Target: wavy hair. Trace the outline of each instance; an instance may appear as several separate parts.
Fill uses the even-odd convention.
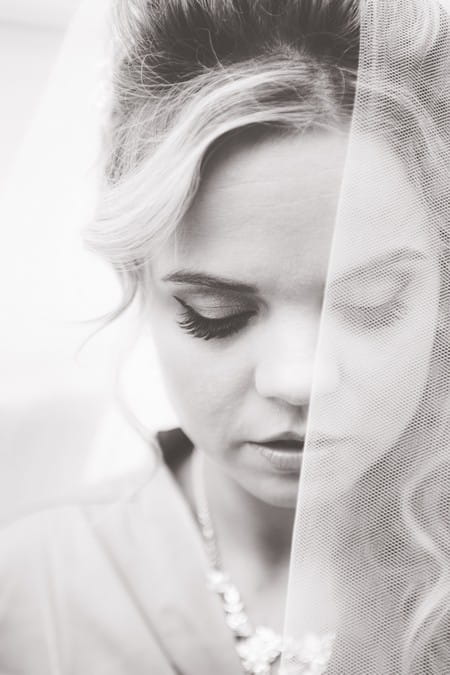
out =
[[[145,294],[145,269],[158,253],[158,247],[175,231],[195,196],[208,155],[228,136],[258,127],[263,133],[304,133],[317,128],[329,129],[350,121],[354,109],[360,51],[360,5],[367,0],[115,0],[116,60],[114,70],[113,108],[108,131],[106,175],[97,217],[86,233],[86,244],[113,264],[122,281],[125,294],[117,316],[138,296]],[[406,627],[401,632],[402,656],[391,675],[442,675],[442,664],[450,664],[450,526],[448,508],[450,501],[449,419],[442,413],[450,406],[447,383],[442,368],[450,369],[448,340],[446,327],[436,334],[433,374],[417,414],[422,420],[383,461],[366,475],[357,487],[364,499],[351,501],[348,514],[371,493],[377,507],[371,514],[355,514],[347,522],[359,523],[360,537],[350,530],[340,543],[341,556],[348,555],[353,543],[365,540],[364,551],[371,551],[371,561],[377,560],[383,585],[376,593],[392,593],[391,582],[399,577],[400,566],[410,565],[416,584],[396,591],[405,610]],[[434,112],[439,109],[442,119],[448,120],[449,110],[443,111],[445,96],[430,109],[429,94],[445,84],[446,69],[431,68],[433,55],[445,39],[450,45],[450,31],[440,12],[429,12],[421,0],[410,0],[409,44],[400,44],[395,25],[385,26],[386,38],[398,61],[399,72],[409,84],[405,91],[399,83],[374,82],[380,93],[376,103],[380,119],[396,121],[382,126],[394,148],[402,146],[402,157],[415,177],[418,167],[435,194],[450,191],[445,158],[450,142],[442,128],[429,141],[428,130],[435,125]],[[384,522],[391,523],[394,538],[397,525],[402,521],[409,534],[401,561],[393,550],[374,547]],[[404,469],[405,442],[412,448],[432,443],[433,453],[408,473]],[[397,499],[382,499],[374,492],[386,467],[398,482]],[[449,248],[450,198],[439,200],[442,250]],[[414,137],[422,140],[405,155],[403,142],[396,134],[400,119],[401,128],[414,130]],[[428,75],[429,87],[410,99],[418,66]],[[442,278],[447,279],[448,260],[442,256]],[[331,670],[342,675],[345,663]],[[449,637],[447,649],[442,635]],[[401,60],[408,51],[408,62]]]

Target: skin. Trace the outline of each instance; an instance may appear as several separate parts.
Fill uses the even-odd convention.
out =
[[[395,443],[415,413],[425,384],[439,310],[439,276],[435,243],[424,212],[399,161],[383,145],[356,138],[351,149],[359,179],[344,190],[350,198],[339,201],[348,141],[345,131],[325,131],[303,135],[234,142],[223,146],[209,163],[207,173],[181,226],[162,250],[152,266],[149,315],[168,390],[183,430],[206,456],[208,495],[227,561],[239,580],[252,568],[255,597],[270,576],[273,593],[286,582],[294,509],[297,499],[299,472],[278,472],[250,443],[289,431],[303,434],[308,425],[312,453],[303,455],[301,471],[309,480],[303,496],[331,501],[347,490]],[[180,327],[186,305],[210,319],[251,312],[249,322],[228,338],[204,340]],[[250,285],[256,290],[251,293],[224,291],[173,279],[173,274],[187,270]],[[401,249],[415,249],[409,256],[384,265],[368,261]],[[328,272],[329,282],[323,331],[319,330]],[[375,316],[389,322],[375,329],[367,320]],[[344,439],[330,446],[315,434]],[[364,272],[353,272],[358,265],[365,266]]]

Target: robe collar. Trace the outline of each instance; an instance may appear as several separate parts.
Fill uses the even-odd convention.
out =
[[[128,590],[139,607],[141,615],[177,673],[184,675],[242,675],[242,667],[236,651],[234,638],[226,623],[222,606],[217,596],[206,587],[207,560],[199,530],[188,504],[169,468],[162,461],[156,468],[152,467],[148,478],[132,498],[122,502],[116,517],[106,518],[96,530],[121,576],[127,579]]]

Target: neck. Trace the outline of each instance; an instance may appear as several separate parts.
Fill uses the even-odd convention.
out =
[[[275,506],[262,501],[247,491],[213,461],[205,457],[204,466],[204,486],[210,512],[221,552],[236,556],[245,560],[247,565],[252,561],[259,569],[261,574],[273,578],[273,574],[278,571],[282,573],[287,570],[290,557],[292,532],[294,522],[295,510]]]
[[[248,492],[215,463],[205,458],[203,469],[204,489],[212,522],[222,569],[230,574],[233,581],[242,593],[250,615],[255,624],[268,625],[278,632],[282,633],[286,614],[286,604],[295,510],[271,505],[258,499]],[[318,613],[315,620],[318,627],[326,617],[325,625],[319,630],[326,632],[331,620],[337,622],[333,591],[322,575],[323,565],[316,565],[312,559],[302,563],[302,577],[307,591],[306,600],[311,610],[316,606]],[[196,504],[192,487],[192,457],[184,466],[183,475],[179,477],[188,500],[195,512]]]
[[[249,493],[216,464],[205,457],[203,468],[203,489],[214,530],[221,568],[230,574],[233,581],[244,595],[247,608],[254,622],[263,625],[269,625],[281,634],[283,627],[291,548],[291,542],[295,510],[277,507],[261,501]],[[178,477],[187,498],[193,510],[198,510],[193,489],[192,455]]]

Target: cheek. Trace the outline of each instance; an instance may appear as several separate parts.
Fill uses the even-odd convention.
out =
[[[429,324],[429,332],[408,341],[401,340],[404,350],[398,350],[399,344],[368,337],[343,337],[339,340],[341,347],[340,356],[343,376],[342,385],[338,390],[339,398],[333,411],[341,429],[345,419],[344,433],[352,439],[342,453],[338,448],[324,464],[318,457],[316,467],[310,455],[310,471],[317,474],[317,494],[328,494],[333,482],[333,496],[346,492],[379,460],[391,450],[416,414],[429,376],[431,356],[434,334]]]
[[[416,413],[427,382],[431,352],[431,347],[426,340],[414,345],[415,349],[410,349],[406,352],[397,354],[397,359],[390,356],[383,371],[373,372],[372,384],[367,383],[369,395],[367,399],[367,430],[370,435],[373,445],[377,446],[381,451],[387,450],[391,447],[406,428]]]
[[[438,305],[437,295],[424,293],[407,315],[392,329],[371,335],[367,333],[347,340],[346,355],[347,363],[351,364],[347,371],[347,379],[357,405],[356,423],[364,427],[374,446],[381,450],[386,449],[395,442],[411,420],[417,410],[429,376],[431,357],[436,330]]]
[[[227,344],[217,340],[207,341],[193,337],[181,330],[174,319],[160,320],[152,322],[152,331],[167,389],[181,426],[192,439],[207,440],[207,434],[225,434],[247,394],[249,382],[249,372],[248,361],[244,358],[237,340]]]

